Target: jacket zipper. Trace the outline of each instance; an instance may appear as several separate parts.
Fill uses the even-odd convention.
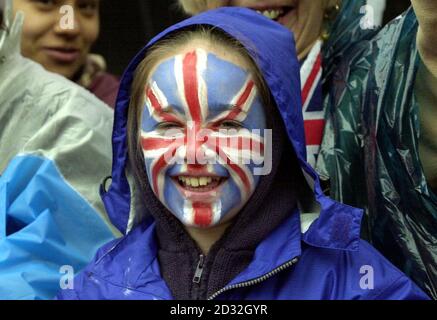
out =
[[[223,293],[230,290],[240,288],[252,286],[260,283],[266,280],[280,272],[292,266],[298,262],[298,258],[296,257],[268,273],[258,278],[252,280],[222,288],[222,289],[218,291],[209,297],[207,300],[212,300],[216,298]]]
[[[199,259],[195,273],[194,277],[193,278],[193,283],[199,284],[200,283],[203,271],[204,259],[204,255],[201,255],[200,254]]]

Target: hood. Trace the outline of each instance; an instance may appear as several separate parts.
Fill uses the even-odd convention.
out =
[[[288,137],[298,159],[298,163],[314,192],[315,199],[320,205],[320,215],[305,234],[305,242],[319,246],[353,250],[358,247],[360,224],[362,214],[361,210],[337,203],[323,194],[318,176],[306,160],[304,125],[302,113],[300,74],[300,65],[297,59],[294,37],[289,30],[257,13],[249,9],[236,7],[223,7],[190,18],[167,29],[151,40],[136,56],[128,66],[122,78],[116,104],[113,134],[113,158],[112,181],[108,191],[102,185],[101,192],[108,214],[115,226],[123,233],[129,232],[139,221],[139,213],[138,200],[135,196],[135,187],[129,176],[127,133],[127,117],[130,98],[130,89],[136,68],[143,59],[148,48],[171,32],[195,25],[210,25],[220,29],[238,40],[243,44],[262,72],[281,116],[284,122]]]

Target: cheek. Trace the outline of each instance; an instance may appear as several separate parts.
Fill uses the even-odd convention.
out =
[[[43,14],[38,13],[28,7],[21,8],[17,7],[16,11],[20,11],[24,12],[25,16],[22,33],[22,46],[23,50],[29,49],[38,46],[38,41],[46,37],[51,31],[56,20],[51,15]]]
[[[263,130],[266,129],[267,123],[266,114],[264,106],[262,101],[263,101],[259,93],[258,93],[250,110],[243,122],[244,126],[249,130],[254,133],[256,129],[260,132],[255,134],[263,134]]]
[[[300,1],[299,3],[297,17],[299,17],[295,19],[299,25],[299,27],[304,26],[312,26],[316,32],[320,27],[323,23],[324,13],[324,8],[323,10],[324,5],[322,0],[313,0],[311,1]]]
[[[82,35],[84,45],[86,48],[90,48],[98,38],[100,30],[99,19],[97,15],[95,18],[84,18],[80,21],[81,25]]]
[[[228,3],[229,6],[234,6],[247,7],[251,7],[255,5],[256,5],[258,0],[229,0]],[[262,2],[268,6],[269,0]],[[223,1],[223,6],[227,5],[225,2],[227,1]]]
[[[141,121],[140,126],[141,124],[141,130],[147,133],[152,132],[156,123],[153,119],[153,118],[148,111],[148,110],[146,107],[143,112],[141,117]]]

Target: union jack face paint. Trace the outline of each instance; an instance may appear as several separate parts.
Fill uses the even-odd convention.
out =
[[[254,170],[263,160],[266,119],[261,97],[255,84],[251,73],[241,66],[223,59],[211,52],[198,48],[186,53],[174,56],[158,64],[145,87],[145,105],[142,118],[141,140],[149,182],[155,194],[166,207],[186,226],[207,228],[228,220],[238,212],[251,196],[259,181],[259,176],[253,174]]]

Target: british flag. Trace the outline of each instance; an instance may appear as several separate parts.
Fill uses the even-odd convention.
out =
[[[323,109],[322,90],[321,84],[322,74],[322,55],[321,51],[322,45],[322,41],[318,40],[315,44],[301,68],[302,97],[304,125],[307,149],[307,159],[311,166],[315,167],[318,155],[322,141],[323,133],[325,126],[325,114]]]
[[[188,173],[198,171],[200,166],[205,168],[210,173],[213,169],[212,163],[216,161],[225,166],[240,191],[240,199],[242,200],[252,193],[255,183],[247,158],[262,158],[264,150],[263,137],[243,129],[231,135],[220,128],[220,124],[226,121],[233,120],[244,122],[257,95],[257,89],[250,74],[241,83],[240,88],[234,88],[237,92],[229,97],[228,104],[231,108],[216,115],[211,115],[208,105],[208,91],[206,75],[208,64],[208,53],[200,48],[183,55],[176,56],[172,61],[172,71],[171,80],[167,79],[161,83],[153,79],[145,86],[145,98],[148,115],[155,123],[168,122],[178,124],[180,128],[177,134],[166,135],[156,130],[149,131],[142,129],[141,142],[145,159],[151,161],[150,170],[152,187],[156,195],[165,203],[164,190],[170,179],[166,179],[166,173],[169,166],[169,159],[184,159],[182,172]],[[220,219],[220,206],[215,203],[194,202],[189,199],[184,203],[185,222],[200,226],[210,226]],[[204,153],[208,158],[208,163],[199,164],[198,155]],[[173,107],[169,113],[169,106],[177,104],[183,107],[178,110]],[[168,101],[173,91],[177,93],[170,99],[178,102]],[[175,88],[168,88],[169,83],[173,83]]]

